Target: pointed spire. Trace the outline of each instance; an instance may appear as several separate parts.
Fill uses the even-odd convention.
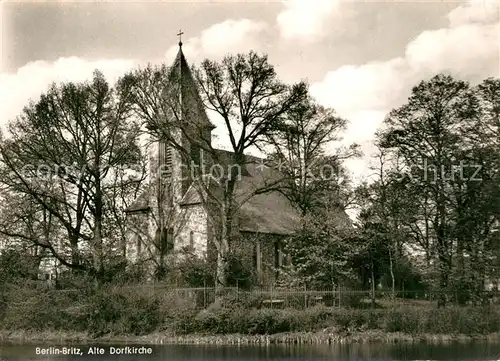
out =
[[[177,34],[179,37],[179,49],[176,57],[171,67],[170,79],[179,84],[179,105],[180,103],[182,108],[180,111],[183,116],[187,116],[187,113],[190,113],[189,118],[195,119],[205,125],[209,128],[214,129],[215,127],[210,121],[207,116],[199,93],[196,84],[196,82],[183,52],[181,37],[184,33],[184,32],[180,30]]]

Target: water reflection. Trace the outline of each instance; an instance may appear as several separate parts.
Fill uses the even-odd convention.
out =
[[[145,346],[152,349],[150,355],[128,354],[110,354],[111,347],[123,349],[124,345],[30,345],[9,344],[0,345],[0,361],[26,361],[30,360],[61,361],[77,360],[82,361],[102,361],[106,360],[129,361],[158,361],[162,360],[181,361],[230,361],[277,360],[310,361],[335,360],[344,361],[351,360],[355,361],[370,360],[388,361],[393,360],[454,360],[458,361],[473,360],[495,360],[500,359],[500,344],[471,343],[463,344],[457,344],[435,346],[437,345],[415,344],[411,345],[401,344],[392,345],[380,344],[367,344],[303,346],[290,345],[261,347],[257,346],[215,346],[169,345],[156,346],[148,345],[129,345],[135,347]],[[36,355],[36,347],[43,348],[50,348],[50,353],[54,354],[56,349],[68,348],[72,347],[71,355]],[[100,356],[96,347],[103,348],[105,353]],[[75,349],[80,349],[82,356],[78,355]],[[129,353],[132,349],[122,350]]]

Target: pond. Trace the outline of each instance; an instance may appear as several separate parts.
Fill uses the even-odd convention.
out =
[[[500,344],[474,343],[456,343],[447,345],[409,344],[362,344],[299,346],[294,345],[252,346],[211,346],[183,345],[131,345],[127,346],[114,344],[104,345],[58,345],[6,344],[0,345],[0,361],[57,360],[102,361],[106,360],[137,361],[141,360],[156,361],[164,360],[179,361],[252,361],[256,360],[283,361],[289,360],[296,361],[316,361],[331,360],[346,361],[377,360],[381,361],[398,360],[452,360],[456,361],[475,360],[500,360]]]

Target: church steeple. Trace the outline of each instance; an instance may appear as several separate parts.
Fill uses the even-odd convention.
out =
[[[184,54],[183,49],[182,36],[184,32],[180,30],[177,34],[179,37],[179,48],[175,59],[170,68],[169,78],[169,82],[174,90],[177,103],[176,115],[173,120],[179,122],[177,130],[178,132],[177,140],[185,151],[189,153],[194,163],[199,164],[200,160],[201,148],[206,148],[211,146],[211,132],[215,127],[208,117],[194,76]],[[187,158],[173,155],[178,152],[172,148],[167,151],[167,155],[171,160],[173,170],[178,165],[182,174],[178,177],[182,178],[182,195],[186,191],[190,183],[190,166],[185,162],[189,162]],[[182,164],[177,165],[175,159],[177,158]]]
[[[180,31],[176,34],[179,36],[179,49],[175,59],[171,67],[171,71],[169,77],[170,81],[178,87],[178,92],[180,103],[180,107],[179,111],[182,116],[182,121],[190,123],[194,125],[198,128],[204,128],[213,130],[215,127],[208,118],[193,75],[190,67],[183,52],[183,47],[182,36],[184,32]]]

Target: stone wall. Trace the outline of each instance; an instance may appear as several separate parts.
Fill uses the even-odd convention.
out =
[[[208,230],[207,214],[202,204],[195,205],[191,205],[183,206],[182,208],[185,213],[184,225],[182,227],[175,241],[175,251],[179,251],[185,247],[192,247],[198,256],[203,257],[207,254]]]
[[[150,213],[136,213],[134,214],[129,214],[127,220],[128,225],[127,234],[127,238],[126,257],[127,261],[143,268],[146,273],[152,276],[157,268],[158,262],[158,251],[156,246],[154,243],[154,231],[155,223]]]

